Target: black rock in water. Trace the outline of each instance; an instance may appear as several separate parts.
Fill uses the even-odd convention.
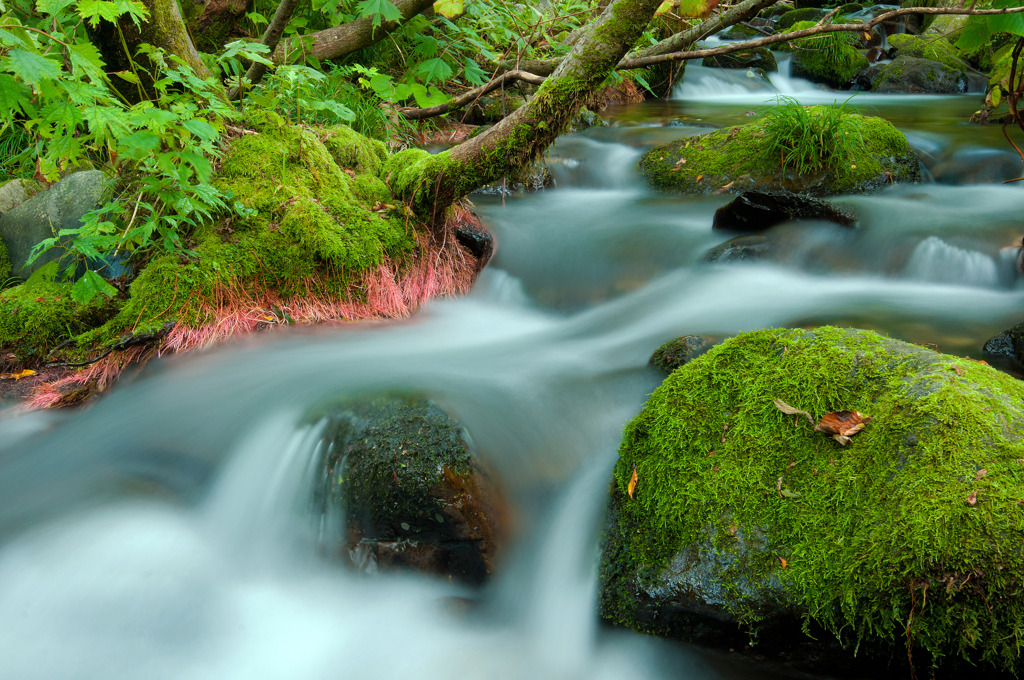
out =
[[[762,231],[782,222],[804,219],[811,219],[831,222],[847,227],[853,226],[857,220],[852,213],[823,200],[783,191],[747,191],[728,204],[718,209],[714,215],[713,229],[748,232]]]

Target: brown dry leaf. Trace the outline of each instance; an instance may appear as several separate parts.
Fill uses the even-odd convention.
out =
[[[27,369],[16,373],[0,373],[0,380],[14,380],[16,381],[29,376],[34,375],[36,371]]]
[[[779,410],[788,415],[802,415],[806,417],[810,423],[814,424],[814,421],[811,415],[806,411],[795,408],[778,399],[773,399],[773,403]]]
[[[955,365],[951,365],[951,368],[956,372],[958,376],[962,376],[964,375],[963,371],[959,366]]]
[[[976,473],[976,480],[979,481],[984,478],[987,474],[987,469],[981,469]]]
[[[695,182],[700,182],[704,176],[703,174],[699,174],[696,178]]]
[[[977,502],[977,491],[975,490],[968,496],[966,500],[969,505],[975,506]]]
[[[779,557],[781,564],[781,568],[785,570],[786,569],[788,568],[788,564],[786,559]]]
[[[856,411],[842,410],[825,414],[815,427],[815,431],[822,432],[831,435],[841,435],[848,438],[860,431],[866,424],[871,422],[873,418],[863,415]]]
[[[783,478],[784,477],[780,476],[777,481],[777,491],[781,493],[782,488]]]
[[[832,438],[840,444],[844,446],[849,444],[851,440],[850,437],[839,434],[835,434]]]
[[[627,492],[630,499],[634,498],[633,497],[635,488],[638,481],[637,471],[635,465],[627,488]]]

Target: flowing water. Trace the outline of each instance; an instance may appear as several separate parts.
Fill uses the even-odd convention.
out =
[[[660,379],[645,361],[661,342],[682,334],[728,335],[760,327],[836,323],[871,328],[948,352],[978,357],[985,338],[1019,321],[1024,295],[1014,268],[1024,196],[1019,185],[995,183],[1019,173],[996,131],[964,124],[981,97],[857,97],[851,104],[892,119],[914,142],[935,182],[835,199],[861,216],[855,231],[810,222],[774,228],[783,256],[760,264],[702,265],[701,254],[727,238],[710,230],[712,215],[730,196],[669,197],[648,192],[631,169],[644,147],[743,120],[780,91],[813,103],[844,98],[785,77],[737,90],[736,75],[692,68],[676,99],[612,111],[614,126],[559,140],[551,155],[558,189],[529,196],[482,200],[477,208],[499,242],[498,254],[470,297],[433,303],[409,321],[275,335],[228,349],[154,364],[83,413],[7,416],[0,428],[0,677],[22,680],[417,678],[422,680],[494,678],[770,678],[775,671],[599,625],[594,613],[598,537],[608,476],[622,429]],[[322,528],[310,511],[319,431],[306,415],[319,405],[345,395],[394,390],[429,395],[465,423],[482,458],[508,491],[519,529],[496,578],[480,593],[422,576],[359,576],[318,559]]]

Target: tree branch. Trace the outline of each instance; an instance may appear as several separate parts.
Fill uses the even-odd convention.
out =
[[[454,109],[458,109],[474,102],[480,97],[496,89],[502,88],[510,82],[521,81],[540,86],[545,81],[545,77],[519,70],[507,71],[507,72],[483,85],[468,91],[446,103],[427,108],[405,107],[399,107],[396,111],[407,118],[415,120],[428,118],[444,114]]]
[[[300,0],[282,0],[279,5],[261,40],[262,44],[268,47],[268,52],[272,55],[277,47],[284,30]],[[254,61],[245,72],[244,79],[248,81],[250,87],[258,84],[267,71],[267,65]],[[231,100],[237,99],[241,93],[236,85],[230,89],[228,95]]]

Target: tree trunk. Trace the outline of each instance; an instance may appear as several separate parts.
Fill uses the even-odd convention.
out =
[[[397,194],[410,202],[417,213],[437,224],[441,224],[447,209],[452,203],[477,188],[525,167],[540,157],[557,136],[562,133],[582,105],[605,80],[619,61],[633,46],[653,16],[662,0],[615,0],[590,26],[587,33],[564,59],[531,100],[485,133],[441,154],[426,156],[414,150],[395,157],[395,166],[408,159],[409,163],[392,171],[391,184]]]
[[[303,54],[312,56],[321,61],[336,59],[377,43],[400,26],[404,22],[432,6],[434,0],[395,0],[393,4],[402,12],[402,18],[398,21],[382,21],[378,27],[373,28],[373,18],[365,18],[303,36],[302,41],[313,40],[312,46],[305,49],[291,46],[291,41],[278,47],[273,56],[273,62],[280,63],[298,60]]]

